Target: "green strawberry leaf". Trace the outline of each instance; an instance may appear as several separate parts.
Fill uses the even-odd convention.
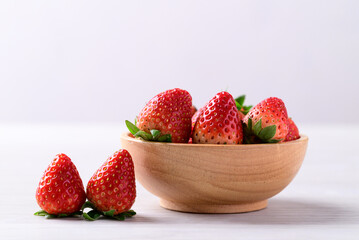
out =
[[[39,216],[45,216],[49,214],[45,211],[44,210],[40,210],[40,211],[34,213],[34,215]]]
[[[245,115],[248,114],[248,113],[253,106],[251,105],[247,106],[243,106],[242,108],[244,109],[240,111]]]
[[[150,130],[151,134],[141,130],[135,125],[129,121],[127,119],[125,122],[128,129],[134,136],[135,137],[139,137],[143,139],[144,140],[149,141],[168,142],[172,142],[172,139],[171,134],[166,134],[161,136],[161,132],[159,130],[155,129]]]
[[[154,129],[150,130],[150,131],[152,135],[152,139],[155,141],[158,140],[159,136],[160,138],[161,132],[159,130]]]
[[[243,109],[247,111],[249,111],[253,106],[254,105],[250,105],[248,106],[243,106]]]
[[[98,219],[100,216],[100,215],[98,216],[94,214],[91,213],[91,215],[85,212],[81,215],[86,219],[84,220],[93,221],[94,221]],[[89,213],[92,211],[93,211],[92,209]]]
[[[251,118],[248,118],[248,123],[247,121],[248,128],[251,132],[252,130],[252,123],[253,123]]]
[[[257,137],[262,129],[262,120],[260,119],[253,127],[253,132]]]
[[[114,219],[123,221],[126,218],[134,216],[136,213],[135,211],[131,210],[128,211],[114,216],[115,210],[111,210],[103,212],[96,209],[94,205],[90,202],[88,201],[83,204],[82,209],[89,208],[93,209],[88,212],[82,212],[82,216],[83,216],[85,220],[94,221],[98,219],[102,216],[103,216]]]
[[[235,101],[236,107],[239,111],[242,107],[237,101]]]
[[[276,133],[276,125],[271,125],[269,126],[268,126],[262,129],[258,135],[258,137],[262,140],[266,141],[267,140],[271,140],[269,139],[273,138]]]
[[[278,139],[271,139],[275,136],[276,132],[276,125],[271,125],[264,128],[262,128],[262,119],[261,119],[256,123],[252,126],[254,121],[250,118],[248,118],[247,124],[243,122],[243,143],[247,144],[251,144],[256,143],[256,144],[261,143],[276,143],[281,141],[282,139],[276,140]]]
[[[100,219],[101,214],[102,213],[96,210],[92,210],[90,211],[86,214],[92,218],[92,219],[97,220],[99,217]]]
[[[172,142],[172,139],[171,134],[166,134],[161,136],[158,138],[159,143],[160,142]]]
[[[104,215],[110,217],[114,217],[115,210],[114,209],[109,211],[103,212]]]
[[[124,221],[126,217],[124,215],[120,214],[113,217],[113,218],[120,221]]]
[[[270,143],[277,143],[283,140],[284,139],[271,139],[266,142]]]
[[[129,131],[134,135],[138,132],[141,130],[137,127],[137,126],[130,122],[131,121],[126,120],[125,123]]]
[[[46,219],[57,218],[69,217],[77,215],[82,215],[82,211],[78,211],[73,213],[67,214],[62,213],[60,214],[54,215],[56,214],[50,214],[43,210],[41,210],[39,211],[34,213],[34,215],[39,216],[44,216]]]
[[[242,95],[238,97],[234,100],[238,103],[239,106],[243,107],[243,106],[245,99],[245,95]]]
[[[152,135],[144,131],[141,130],[139,131],[135,134],[134,133],[134,137],[139,137],[147,141],[149,141],[153,140]]]
[[[81,209],[81,210],[85,210],[83,209],[88,208],[95,209],[95,205],[89,201],[86,201],[83,205]]]
[[[245,98],[246,96],[244,95],[242,95],[240,96],[235,99],[235,103],[238,110],[240,111],[245,115],[249,112],[252,107],[252,105],[248,106],[245,106],[244,104]]]
[[[129,211],[121,213],[117,215],[113,216],[113,218],[121,221],[126,220],[124,219],[129,218],[137,214],[136,213],[136,212],[132,210],[129,210]]]
[[[50,219],[57,218],[57,215],[49,214],[45,216],[46,219]]]
[[[127,215],[125,216],[131,217],[137,214],[136,213],[134,210],[130,210],[124,213],[125,214]]]

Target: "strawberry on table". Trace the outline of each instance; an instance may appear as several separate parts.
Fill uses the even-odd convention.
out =
[[[52,161],[45,171],[40,181],[36,191],[36,199],[38,204],[43,210],[36,213],[34,215],[45,216],[48,218],[55,217],[63,217],[73,215],[79,215],[81,214],[80,210],[86,199],[83,183],[75,166],[69,157],[63,153],[57,155]]]
[[[258,143],[265,142],[270,143],[283,142],[285,139],[288,132],[287,120],[288,118],[287,111],[284,102],[280,99],[275,97],[271,97],[264,100],[251,109],[248,114],[244,117],[243,121],[245,126],[244,128],[245,142],[248,143]]]
[[[86,213],[84,211],[83,216],[88,220],[96,220],[102,215],[114,218],[119,220],[123,220],[127,217],[130,217],[136,214],[131,208],[134,203],[136,196],[136,191],[134,165],[130,154],[126,149],[121,149],[108,158],[98,170],[94,174],[89,181],[87,185],[87,198],[90,200],[84,205],[83,209],[88,208],[94,209]]]
[[[189,141],[191,130],[191,118],[192,96],[185,90],[175,88],[161,93],[152,98],[141,111],[136,120],[136,124],[135,125],[126,120],[126,124],[131,133],[136,137],[140,137],[145,140],[166,142],[185,143]]]
[[[236,105],[235,101],[232,96],[232,95],[225,91],[218,93],[203,107],[198,111],[198,116],[194,116],[193,121],[194,126],[192,135],[193,143],[200,143],[223,144],[238,144],[242,143],[243,135],[242,126]]]
[[[285,141],[290,141],[295,140],[300,138],[299,130],[298,129],[296,125],[292,119],[290,118],[288,118],[288,132],[286,136]]]

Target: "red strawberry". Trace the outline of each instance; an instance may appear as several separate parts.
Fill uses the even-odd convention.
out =
[[[105,216],[110,214],[113,218],[122,213],[128,212],[134,203],[136,196],[136,191],[134,165],[131,156],[127,150],[121,149],[108,158],[100,168],[96,171],[87,184],[87,197],[97,211],[102,211]],[[94,218],[98,218],[100,214],[99,214]]]
[[[245,117],[243,121],[246,126],[244,129],[245,138],[247,143],[260,142],[280,142],[284,141],[286,136],[288,132],[287,119],[287,111],[283,101],[280,99],[275,97],[271,97],[262,101],[253,108],[251,110]]]
[[[201,108],[195,112],[192,116],[191,121],[191,136],[188,142],[190,144],[194,143],[193,142],[193,141],[192,137],[195,124],[196,123],[199,116],[200,115],[203,108]]]
[[[201,108],[194,113],[191,119],[191,137],[193,134],[193,130],[198,118],[201,114],[203,110],[203,107]]]
[[[227,92],[223,91],[216,94],[201,110],[197,119],[195,123],[192,136],[193,140],[193,143],[202,143],[225,144],[237,144],[242,143],[243,134],[242,131],[242,126],[239,117],[235,102],[231,94]]]
[[[141,137],[146,140],[163,141],[171,141],[175,143],[185,143],[189,141],[191,130],[191,117],[192,97],[187,91],[177,88],[175,88],[161,93],[152,98],[141,111],[137,119],[137,122],[135,127],[126,120],[126,124],[132,134],[136,137]]]
[[[75,166],[69,157],[62,153],[57,155],[52,161],[45,171],[43,176],[40,181],[36,193],[36,199],[38,204],[44,211],[37,212],[35,215],[45,216],[49,214],[54,215],[59,215],[63,216],[70,215],[80,210],[86,199],[83,183]]]
[[[290,141],[295,140],[300,138],[299,131],[296,125],[291,118],[288,118],[288,124],[287,122],[288,128],[288,132],[286,136],[285,141]]]

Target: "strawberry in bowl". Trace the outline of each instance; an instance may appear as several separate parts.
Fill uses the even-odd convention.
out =
[[[126,132],[121,135],[121,145],[132,154],[137,179],[147,190],[160,198],[160,205],[167,209],[186,212],[209,213],[228,213],[245,212],[263,209],[267,206],[268,199],[274,196],[284,189],[291,181],[299,170],[305,155],[308,142],[308,138],[304,135],[299,135],[298,129],[293,122],[287,115],[287,110],[282,100],[274,97],[266,99],[252,108],[243,106],[244,97],[234,99],[229,92],[219,92],[193,115],[189,126],[180,141],[171,141],[173,132],[169,131],[168,125],[163,122],[167,118],[144,121],[146,128],[141,124],[132,125],[126,122],[131,133]],[[146,124],[149,122],[156,123],[151,125]],[[187,136],[191,136],[188,144]],[[168,101],[166,106],[172,106]],[[188,110],[192,106],[188,103]],[[188,119],[183,117],[187,124]]]

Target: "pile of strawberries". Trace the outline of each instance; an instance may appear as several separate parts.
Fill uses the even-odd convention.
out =
[[[35,215],[44,216],[47,218],[64,217],[76,215],[81,215],[86,219],[92,221],[104,216],[119,220],[123,220],[136,214],[131,208],[136,198],[136,192],[134,166],[131,156],[127,150],[121,149],[115,153],[105,161],[101,167],[96,171],[87,184],[87,191],[85,192],[82,181],[76,167],[68,156],[64,154],[58,154],[52,161],[45,171],[36,191],[36,199],[38,204],[42,210],[35,213]],[[84,208],[93,209],[85,213]],[[88,197],[88,202],[85,201]]]
[[[288,117],[287,111],[284,103],[281,99],[274,97],[267,98],[259,103],[255,106],[244,106],[245,95],[234,99],[230,93],[223,91],[218,93],[202,107],[197,110],[192,104],[192,96],[185,90],[175,88],[161,93],[152,98],[141,111],[134,124],[128,121],[125,122],[129,130],[134,136],[149,141],[202,144],[232,144],[273,143],[296,140],[300,137],[298,129],[292,119]]]
[[[252,108],[252,106],[244,106],[245,95],[234,99],[231,94],[225,91],[219,92],[204,106],[198,110],[192,105],[192,97],[187,91],[177,88],[160,93],[152,98],[141,111],[134,124],[126,120],[127,127],[134,136],[149,141],[202,144],[228,144],[273,143],[296,140],[300,137],[298,129],[293,121],[288,117],[286,107],[281,99],[273,97],[264,100]],[[42,210],[34,214],[48,218],[81,215],[88,220],[95,220],[102,216],[106,216],[119,220],[123,220],[136,214],[131,208],[136,198],[136,192],[134,166],[130,153],[126,149],[121,149],[108,158],[102,166],[97,170],[89,181],[85,192],[82,180],[75,166],[69,157],[64,154],[58,154],[45,171],[36,192],[36,199]],[[85,212],[85,208],[93,209]]]

